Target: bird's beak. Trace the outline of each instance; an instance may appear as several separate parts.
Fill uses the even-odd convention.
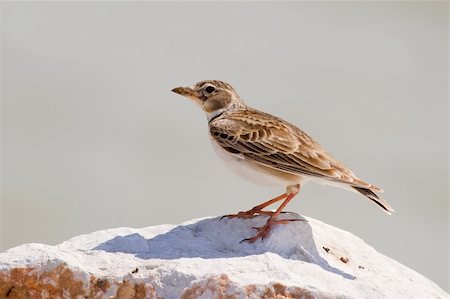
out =
[[[177,87],[173,89],[172,88],[172,92],[176,93],[189,98],[195,100],[199,99],[200,95],[198,92],[193,89],[189,87]]]

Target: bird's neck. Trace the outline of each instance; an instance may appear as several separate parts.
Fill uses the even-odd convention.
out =
[[[224,113],[230,111],[238,109],[241,109],[246,107],[245,103],[241,100],[239,101],[234,101],[232,102],[227,106],[223,108],[219,109],[209,112],[206,113],[208,121],[208,123],[212,122],[215,119],[219,117]]]
[[[225,112],[229,109],[226,108],[222,108],[224,109],[220,109],[210,112],[208,112],[207,115],[208,123],[209,123],[218,117],[219,117]]]

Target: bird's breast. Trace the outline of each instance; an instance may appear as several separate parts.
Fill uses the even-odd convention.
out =
[[[281,186],[285,187],[289,185],[301,183],[302,179],[302,176],[295,175],[277,170],[263,165],[259,163],[246,158],[238,154],[232,154],[224,149],[216,142],[211,135],[210,139],[215,152],[220,159],[233,171],[242,177],[257,184],[269,186]]]

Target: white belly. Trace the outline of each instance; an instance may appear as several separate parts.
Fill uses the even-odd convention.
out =
[[[236,173],[244,178],[260,185],[273,186],[285,186],[297,184],[302,181],[302,177],[295,175],[283,172],[264,166],[256,162],[250,161],[238,155],[232,154],[223,149],[221,146],[217,144],[215,140],[211,137],[211,143],[216,153],[223,162]]]

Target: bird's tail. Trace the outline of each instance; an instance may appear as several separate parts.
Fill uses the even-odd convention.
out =
[[[371,200],[380,206],[387,214],[391,215],[395,211],[385,200],[381,198],[375,193],[371,190],[367,188],[357,187],[353,186],[354,189],[358,192]]]

